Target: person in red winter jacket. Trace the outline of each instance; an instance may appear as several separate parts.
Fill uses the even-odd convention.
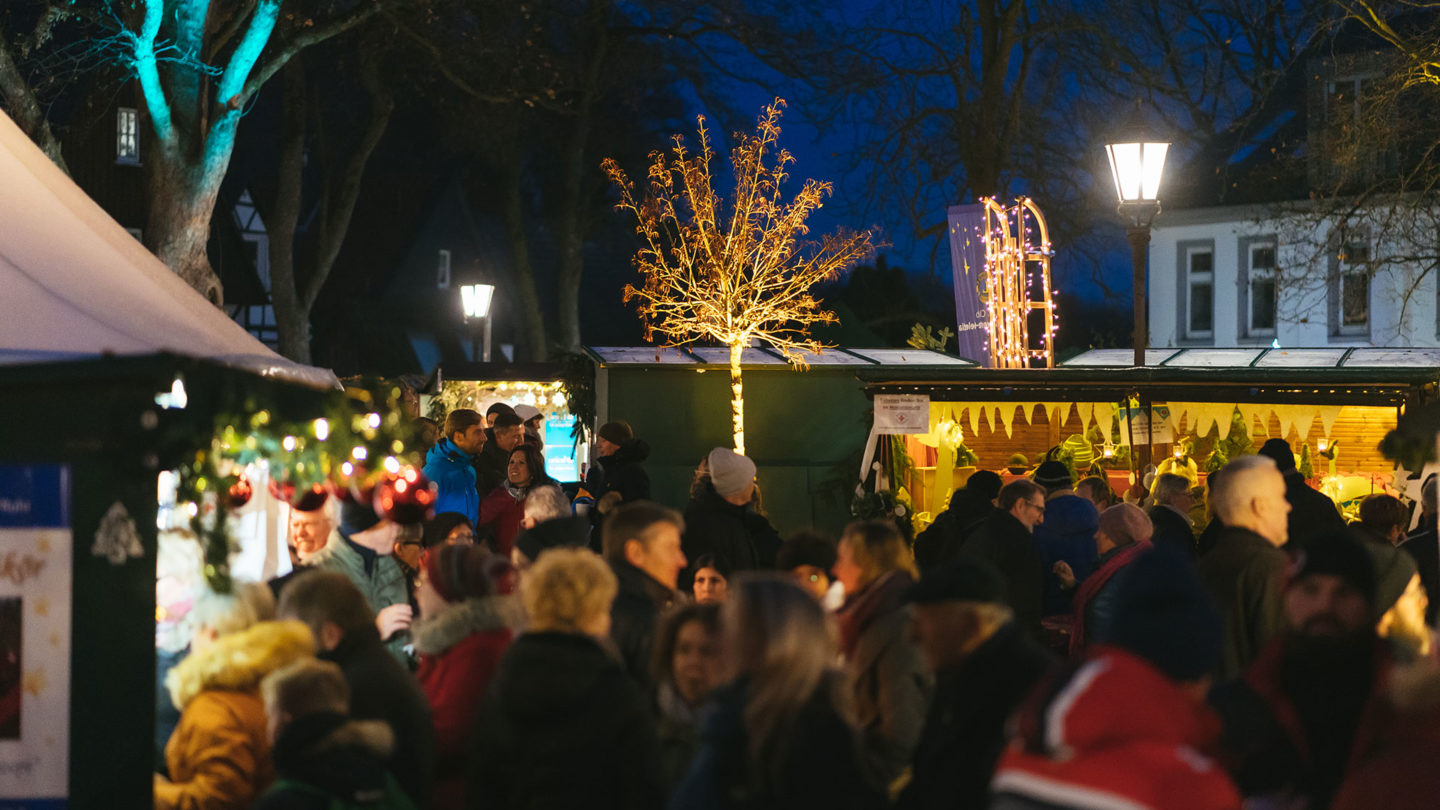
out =
[[[1038,691],[1016,716],[1010,746],[999,763],[992,784],[992,810],[1056,810],[1060,808],[1184,810],[1239,810],[1242,798],[1224,770],[1201,752],[1213,746],[1220,734],[1220,721],[1203,703],[1209,672],[1220,656],[1220,619],[1187,561],[1169,549],[1144,552],[1121,576],[1115,621],[1087,652],[1087,657]]]
[[[524,615],[515,592],[516,574],[509,561],[484,547],[443,545],[428,551],[422,561],[416,597],[422,617],[413,629],[416,650],[419,654],[418,681],[432,708],[436,732],[437,774],[433,807],[437,810],[456,810],[465,806],[465,763],[477,708],[491,678]]]
[[[492,539],[492,550],[508,558],[521,527],[524,516],[524,503],[527,495],[534,487],[554,483],[545,470],[543,456],[538,448],[528,443],[515,448],[509,453],[506,480],[490,492],[480,503],[477,530],[487,531]]]

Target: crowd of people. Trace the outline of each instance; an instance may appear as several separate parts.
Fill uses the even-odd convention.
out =
[[[1440,578],[1434,478],[1425,482],[1417,530],[1405,503],[1386,494],[1367,498],[1354,525],[1297,474],[1292,449],[1279,439],[1209,475],[1203,489],[1182,475],[1158,474],[1136,504],[1117,497],[1103,477],[1075,481],[1066,466],[1052,461],[1013,481],[979,470],[913,543],[892,519],[853,520],[836,539],[809,529],[782,539],[764,514],[752,459],[718,446],[698,465],[684,512],[650,501],[649,447],[620,421],[599,428],[594,465],[578,493],[548,478],[534,415],[496,406],[486,414],[458,408],[438,428],[423,471],[438,487],[437,515],[422,526],[399,526],[364,503],[292,515],[292,574],[201,596],[190,615],[191,649],[165,679],[174,710],[155,780],[156,810],[371,808],[1083,808],[1416,808],[1433,806],[1440,782],[1428,759],[1440,746],[1440,681],[1429,596]],[[1191,522],[1199,498],[1209,522]]]

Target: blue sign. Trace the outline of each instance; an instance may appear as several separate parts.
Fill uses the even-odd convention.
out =
[[[68,467],[61,465],[22,465],[0,464],[0,528],[68,528],[70,524],[70,484]]]
[[[985,268],[985,206],[978,204],[949,207],[947,216],[957,322],[957,354],[987,367],[991,365],[988,343],[989,316],[981,297]]]

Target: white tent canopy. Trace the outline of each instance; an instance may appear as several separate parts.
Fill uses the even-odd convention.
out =
[[[0,112],[0,314],[0,365],[90,359],[105,355],[180,354],[319,387],[338,385],[331,371],[294,363],[273,352],[185,283],[119,225],[39,150],[9,118]]]

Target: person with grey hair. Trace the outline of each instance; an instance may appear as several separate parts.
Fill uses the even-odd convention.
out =
[[[1440,534],[1437,530],[1437,481],[1440,477],[1432,473],[1422,484],[1420,506],[1421,514],[1417,528],[1408,534],[1406,540],[1398,547],[1411,555],[1415,561],[1428,601],[1426,616],[1427,624],[1434,625],[1440,606]]]
[[[517,571],[524,571],[545,551],[553,548],[570,547],[586,547],[592,530],[587,516],[574,514],[567,496],[560,487],[552,485],[535,487],[526,497],[521,530],[511,551],[511,560]]]
[[[1152,546],[1153,525],[1150,517],[1136,505],[1120,503],[1100,513],[1096,535],[1097,564],[1092,573],[1079,583],[1072,600],[1073,610],[1069,650],[1072,657],[1078,657],[1089,643],[1098,638],[1103,639],[1115,617],[1116,594],[1120,591],[1114,586],[1122,571]],[[1075,575],[1064,562],[1056,562],[1054,572],[1068,590],[1077,586]]]
[[[1189,478],[1173,473],[1162,473],[1156,477],[1151,491],[1152,505],[1147,512],[1155,530],[1150,541],[1157,547],[1170,547],[1193,560],[1196,555],[1196,541],[1189,513],[1195,503]]]
[[[1286,483],[1273,459],[1262,456],[1244,456],[1227,463],[1211,494],[1213,510],[1224,526],[1217,534],[1214,548],[1197,562],[1197,573],[1220,609],[1224,630],[1224,641],[1217,679],[1236,677],[1283,628],[1281,602],[1288,557],[1278,549],[1287,542],[1289,503],[1286,499]]]

